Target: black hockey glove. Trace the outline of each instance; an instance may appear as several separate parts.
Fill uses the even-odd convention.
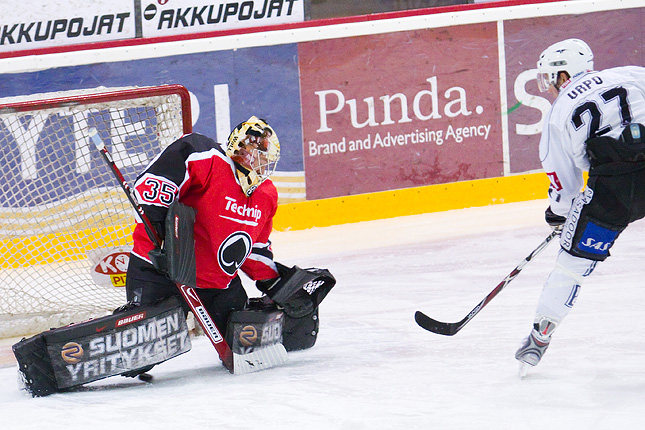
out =
[[[561,232],[563,228],[566,218],[562,216],[556,214],[551,211],[550,205],[545,212],[545,219],[551,228],[555,231]]]
[[[276,262],[280,277],[264,281],[256,282],[256,287],[265,294],[291,317],[298,318],[313,312],[336,283],[335,279],[328,270],[314,268],[302,269],[296,266],[289,268]]]

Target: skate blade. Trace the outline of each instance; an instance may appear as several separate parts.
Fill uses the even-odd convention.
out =
[[[524,379],[527,375],[529,371],[533,366],[527,363],[523,362],[519,362],[518,376],[520,379]]]

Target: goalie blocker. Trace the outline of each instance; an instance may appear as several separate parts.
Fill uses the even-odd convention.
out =
[[[108,316],[47,331],[27,339],[23,339],[12,347],[13,351],[18,363],[18,368],[24,388],[34,396],[44,396],[111,376],[130,372],[158,364],[190,350],[191,344],[185,316],[178,298],[172,297],[153,305],[139,306]]]

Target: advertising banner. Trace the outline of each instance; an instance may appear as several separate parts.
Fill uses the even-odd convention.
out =
[[[105,87],[146,86],[169,84],[182,84],[190,91],[193,114],[193,130],[225,143],[231,128],[253,115],[266,119],[275,129],[281,143],[281,158],[277,168],[283,172],[302,171],[302,140],[298,76],[295,45],[281,45],[272,47],[265,47],[182,55],[161,58],[57,68],[30,73],[1,75],[0,94],[10,96],[87,88]],[[0,117],[0,136],[11,134],[6,140],[17,144],[0,148],[0,158],[5,163],[4,186],[18,182],[24,192],[36,194],[44,177],[53,184],[65,174],[81,178],[85,176],[96,178],[96,172],[84,170],[77,162],[74,173],[60,170],[48,171],[37,161],[55,157],[66,159],[74,156],[77,145],[74,139],[57,142],[57,146],[45,145],[47,135],[55,135],[55,130],[49,130],[37,139],[20,139],[21,132],[9,128]],[[0,189],[0,206],[13,206],[26,203],[32,204],[29,196],[16,202]],[[24,166],[21,152],[33,152],[35,161],[31,170],[15,166]],[[140,160],[141,164],[130,168],[140,172],[155,154],[151,152]],[[113,184],[113,178],[93,181],[94,188]],[[79,192],[70,188],[71,193]]]
[[[141,5],[143,18],[142,23],[143,37],[151,37],[222,30],[280,24],[304,21],[304,0],[240,0],[236,1],[226,0],[142,0]]]
[[[304,0],[114,0],[107,2],[90,2],[82,0],[59,1],[31,0],[27,2],[13,2],[10,7],[4,7],[0,22],[0,53],[6,52],[119,40],[168,36],[282,24],[304,21]]]
[[[299,48],[303,120],[303,137],[307,198],[316,199],[499,176],[503,175],[502,160],[502,132],[500,122],[500,97],[496,23],[469,25],[300,43]]]
[[[505,54],[506,58],[509,141],[510,173],[519,173],[541,168],[538,149],[543,120],[554,99],[546,93],[539,93],[536,82],[536,63],[541,52],[552,44],[565,39],[574,37],[584,40],[594,52],[594,69],[600,70],[612,67],[631,65],[645,66],[645,59],[642,48],[644,40],[641,32],[633,32],[625,29],[641,28],[644,17],[645,9],[628,9],[621,10],[597,12],[578,15],[554,16],[504,21]],[[602,31],[598,31],[598,24],[602,24]]]
[[[4,5],[0,19],[0,52],[33,49],[131,38],[135,37],[135,9],[133,0],[112,0],[108,2],[66,1],[33,1],[11,2],[11,6]]]

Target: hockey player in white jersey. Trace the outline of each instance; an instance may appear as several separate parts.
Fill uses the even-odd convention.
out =
[[[630,223],[645,216],[645,126],[645,68],[630,66],[593,71],[593,53],[586,43],[578,39],[568,39],[548,47],[540,56],[537,65],[539,90],[553,94],[555,100],[545,119],[539,149],[542,165],[550,180],[549,203],[545,216],[547,223],[561,232],[561,248],[553,270],[547,279],[538,303],[533,329],[515,355],[520,364],[520,376],[524,376],[527,369],[538,364],[550,343],[553,332],[567,315],[574,304],[584,279],[591,274],[598,262],[606,259],[615,240]],[[589,178],[585,188],[583,174],[589,171]]]

